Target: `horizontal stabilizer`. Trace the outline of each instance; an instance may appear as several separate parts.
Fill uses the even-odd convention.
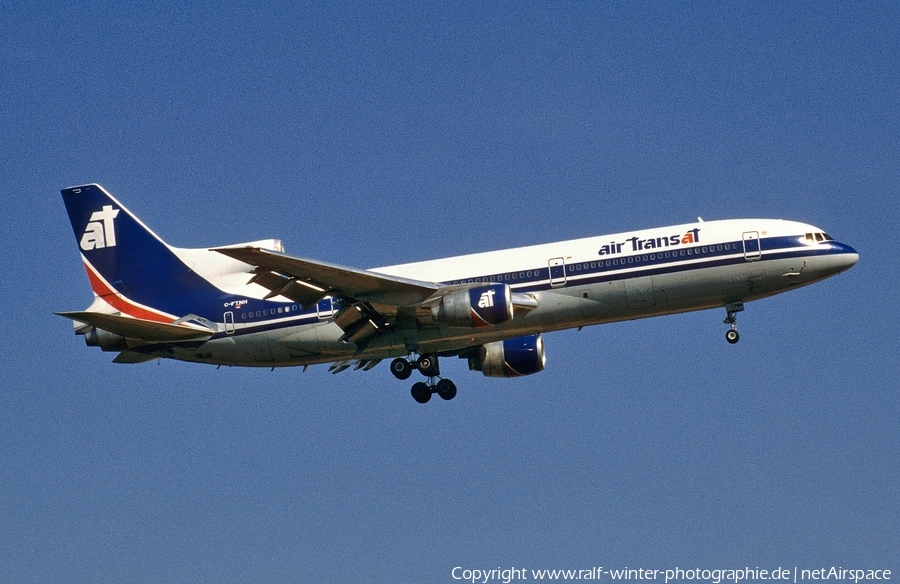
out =
[[[96,312],[75,311],[55,313],[61,316],[77,321],[129,338],[152,342],[175,342],[193,340],[204,340],[212,337],[215,331],[205,328],[181,325],[176,325]]]
[[[113,361],[113,363],[122,364],[136,364],[157,360],[160,358],[153,355],[149,355],[135,351],[126,350],[121,352]]]

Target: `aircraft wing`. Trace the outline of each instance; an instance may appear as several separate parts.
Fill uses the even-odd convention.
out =
[[[214,248],[218,252],[256,267],[251,281],[267,288],[272,292],[265,298],[282,295],[308,307],[328,295],[362,302],[400,307],[417,305],[435,294],[440,287],[433,283],[407,279],[321,261],[293,257],[277,252],[256,247]]]

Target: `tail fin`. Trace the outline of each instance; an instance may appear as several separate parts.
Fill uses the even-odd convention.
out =
[[[169,323],[181,316],[194,312],[211,297],[222,295],[220,291],[198,275],[177,256],[169,246],[99,185],[93,184],[64,189],[61,191],[93,292],[116,311],[137,318]]]

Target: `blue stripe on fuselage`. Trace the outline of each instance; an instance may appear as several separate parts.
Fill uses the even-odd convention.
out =
[[[723,266],[764,262],[768,260],[857,253],[852,247],[833,241],[808,245],[798,245],[803,235],[761,239],[762,257],[756,260],[746,260],[741,240],[704,246],[700,245],[676,250],[619,257],[617,265],[613,259],[595,260],[591,262],[578,262],[566,265],[566,286],[551,287],[549,283],[549,267],[544,267],[530,270],[534,276],[527,278],[506,279],[512,272],[461,279],[446,283],[503,282],[520,292],[547,290],[562,290],[566,288],[646,276],[655,276]],[[325,322],[317,316],[316,306],[298,313],[296,318],[257,321],[236,319],[235,323],[243,325],[232,334],[237,336],[301,325],[307,325]],[[246,307],[249,313],[275,306],[287,306],[283,304],[250,299]],[[529,270],[519,270],[515,273],[525,272]],[[220,333],[216,338],[226,335]]]
[[[549,283],[549,267],[527,270],[521,270],[470,277],[449,281],[443,284],[483,283],[498,282],[507,284],[515,290],[520,292],[553,289],[559,290],[573,285],[572,280],[577,281],[577,285],[597,283],[728,265],[794,257],[856,253],[850,246],[832,241],[806,246],[797,244],[803,239],[803,235],[760,239],[761,255],[760,259],[748,260],[745,256],[741,240],[704,246],[700,245],[673,250],[570,263],[565,266],[566,285],[551,287]],[[530,272],[531,276],[519,277]]]

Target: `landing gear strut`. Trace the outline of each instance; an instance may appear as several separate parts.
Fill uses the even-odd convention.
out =
[[[743,302],[738,301],[726,304],[727,317],[723,322],[726,324],[730,325],[730,329],[726,332],[726,339],[730,344],[734,344],[738,342],[740,338],[736,325],[736,313],[744,310]]]
[[[392,373],[397,379],[404,380],[409,378],[414,368],[428,378],[428,383],[420,382],[413,384],[411,391],[412,397],[419,403],[427,403],[435,393],[445,400],[452,400],[457,395],[457,389],[452,380],[441,378],[435,382],[440,373],[437,355],[431,354],[423,354],[413,362],[407,359],[399,358],[393,360],[390,367]]]

